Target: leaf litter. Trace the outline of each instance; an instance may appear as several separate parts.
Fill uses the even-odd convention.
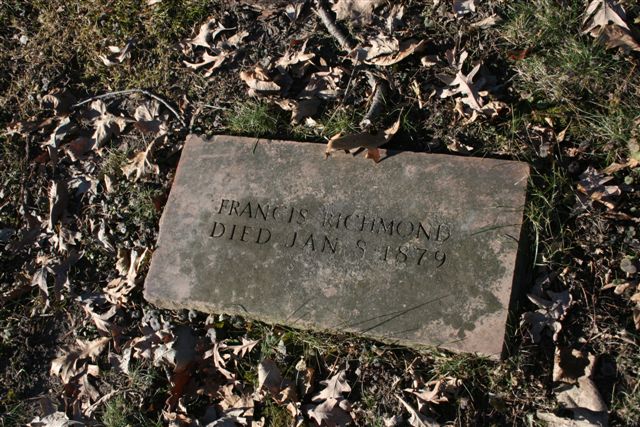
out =
[[[142,231],[128,232],[127,215],[112,211],[109,202],[128,186],[154,185],[167,193],[172,179],[166,168],[167,154],[179,151],[176,124],[159,103],[132,97],[121,103],[97,99],[79,109],[70,93],[57,89],[42,97],[41,107],[54,117],[35,117],[9,125],[6,134],[36,141],[43,152],[39,164],[51,171],[42,199],[48,206],[41,215],[31,202],[23,204],[25,225],[5,230],[10,250],[37,253],[23,275],[27,287],[38,288],[43,305],[33,307],[34,315],[51,311],[62,299],[80,309],[79,323],[91,333],[73,337],[51,362],[51,373],[65,386],[60,395],[68,405],[63,412],[42,413],[32,421],[32,425],[71,425],[80,420],[91,420],[114,395],[104,374],[109,365],[132,382],[140,366],[156,369],[168,386],[160,402],[150,402],[127,388],[121,391],[141,408],[160,414],[164,423],[175,425],[265,425],[264,408],[268,401],[289,413],[293,426],[304,422],[321,425],[371,425],[369,412],[361,408],[362,371],[374,370],[375,363],[359,361],[360,367],[325,365],[332,358],[321,352],[307,358],[293,372],[283,353],[263,354],[266,339],[249,332],[251,325],[240,326],[241,333],[223,336],[240,325],[238,319],[222,316],[198,323],[191,314],[160,313],[140,304],[140,287],[154,243]],[[431,98],[422,97],[431,91],[467,124],[497,118],[509,108],[499,102],[499,89],[483,64],[488,60],[473,50],[455,50],[420,33],[413,33],[408,5],[340,0],[329,3],[333,25],[353,40],[353,45],[338,40],[319,13],[319,2],[291,2],[280,8],[270,5],[237,5],[241,14],[259,10],[259,31],[233,16],[210,17],[182,43],[183,64],[206,78],[239,78],[252,96],[260,97],[291,112],[291,123],[302,126],[330,106],[354,102],[367,113],[359,125],[361,132],[342,132],[327,136],[327,153],[365,151],[377,162],[383,160],[381,147],[401,131],[400,117],[389,127],[388,123],[398,113],[391,108],[406,93],[393,76],[399,64],[417,64],[428,77],[416,79],[412,92],[420,109],[435,109]],[[607,410],[595,380],[595,357],[588,350],[561,347],[567,333],[564,327],[576,302],[574,289],[549,288],[529,296],[534,311],[524,314],[522,322],[534,343],[549,339],[558,346],[553,365],[554,392],[561,411],[530,410],[529,414],[557,423],[601,422]],[[425,357],[431,378],[423,381],[412,368],[388,384],[393,390],[380,417],[387,425],[432,425],[447,418],[437,407],[469,404],[459,397],[462,380],[432,368],[439,363],[437,358]],[[586,168],[575,180],[578,202],[586,209],[614,213],[629,195],[619,176],[636,167],[632,140],[629,159],[608,167]],[[622,8],[609,1],[596,1],[587,8],[583,31],[612,47],[635,49],[632,26]],[[321,22],[344,55],[336,62],[307,27],[277,53],[257,60],[250,54],[255,40],[268,40],[269,29],[281,16],[288,23]],[[481,2],[459,1],[434,6],[435,14],[467,24],[477,31],[493,28],[502,19]],[[602,289],[638,304],[636,257],[621,257],[615,277]],[[99,285],[84,290],[72,265],[87,266],[92,245],[113,264],[101,269]],[[121,48],[111,47],[99,59],[112,69],[137,59],[130,56],[132,43]],[[473,150],[455,135],[449,145],[452,151]],[[551,128],[554,150],[562,151],[560,129]],[[117,162],[111,159],[114,148],[127,154]],[[91,219],[82,216],[78,209],[90,209]],[[558,154],[548,147],[546,160]],[[102,174],[107,160],[116,163]],[[148,2],[148,6],[163,7],[163,2]],[[194,411],[194,401],[206,406]],[[468,65],[469,57],[482,58]],[[291,345],[280,339],[285,350]],[[550,135],[546,127],[538,133]]]

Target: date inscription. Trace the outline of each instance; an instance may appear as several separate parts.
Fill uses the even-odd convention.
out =
[[[225,240],[263,246],[269,245],[291,251],[313,254],[325,254],[401,266],[409,265],[439,269],[447,264],[446,242],[452,238],[453,228],[450,223],[440,220],[415,220],[382,217],[374,214],[359,212],[340,212],[324,207],[315,212],[309,208],[254,201],[239,201],[228,198],[214,199],[213,220],[207,233],[211,239],[221,242]]]

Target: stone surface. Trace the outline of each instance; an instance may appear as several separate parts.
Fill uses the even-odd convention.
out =
[[[168,201],[160,223],[160,234],[145,285],[145,298],[158,306],[169,308],[189,308],[210,312],[236,314],[295,327],[354,332],[389,341],[415,346],[432,345],[459,351],[474,352],[496,357],[502,352],[509,304],[512,293],[529,168],[521,162],[405,152],[394,153],[377,164],[362,157],[339,152],[324,160],[324,145],[221,136],[206,141],[191,134],[187,139]]]

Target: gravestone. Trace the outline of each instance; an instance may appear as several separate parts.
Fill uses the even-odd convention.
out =
[[[503,347],[507,317],[516,277],[520,238],[529,168],[522,162],[406,152],[392,153],[377,164],[365,158],[340,152],[324,159],[324,145],[223,136],[205,140],[191,134],[187,139],[160,226],[159,237],[145,285],[145,298],[163,308],[189,308],[207,312],[236,314],[268,322],[320,330],[354,332],[382,340],[414,346],[426,345],[499,357]]]

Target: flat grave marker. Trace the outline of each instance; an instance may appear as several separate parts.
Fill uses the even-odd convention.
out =
[[[427,345],[499,357],[503,347],[509,304],[517,281],[519,245],[529,168],[522,162],[407,152],[394,153],[376,164],[364,157],[337,153],[324,160],[324,145],[226,136],[217,136],[209,141],[191,134],[187,139],[160,226],[159,237],[145,285],[145,298],[163,308],[189,308],[207,312],[236,314],[268,322],[328,331],[346,331],[413,346]]]

